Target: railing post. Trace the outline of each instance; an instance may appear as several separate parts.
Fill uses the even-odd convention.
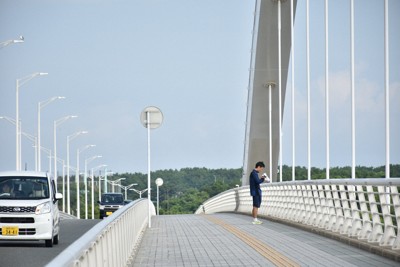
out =
[[[340,228],[340,233],[342,234],[346,234],[346,235],[351,231],[352,223],[352,216],[348,198],[347,196],[349,187],[344,185],[339,185],[341,203],[343,215],[343,223],[341,227]]]
[[[381,205],[382,215],[384,223],[384,233],[380,241],[380,245],[383,246],[392,246],[396,237],[396,233],[395,233],[391,215],[390,210],[390,187],[384,186],[378,186],[379,198]],[[387,195],[388,193],[389,191],[389,195]]]
[[[366,239],[368,240],[370,235],[372,231],[372,222],[370,218],[370,213],[371,207],[367,205],[368,202],[365,197],[366,191],[364,191],[364,187],[360,185],[357,185],[356,187],[358,198],[360,205],[361,214],[362,218],[362,226],[361,230],[358,235],[359,240],[360,239]]]
[[[370,211],[372,216],[372,231],[368,239],[369,242],[380,242],[381,238],[383,234],[382,223],[380,222],[380,218],[378,209],[377,204],[377,199],[375,198],[375,194],[372,186],[367,186],[368,199],[370,207]]]

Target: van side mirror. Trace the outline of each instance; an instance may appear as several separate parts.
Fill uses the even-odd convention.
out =
[[[63,197],[64,196],[60,193],[56,193],[55,198],[57,200],[61,200]]]

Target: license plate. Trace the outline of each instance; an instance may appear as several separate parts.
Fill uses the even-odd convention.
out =
[[[2,227],[2,235],[5,236],[13,236],[18,235],[18,227]]]
[[[110,211],[107,211],[106,214],[107,216],[112,214],[114,212]]]

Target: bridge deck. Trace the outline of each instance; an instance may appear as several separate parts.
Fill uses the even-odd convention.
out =
[[[285,225],[265,220],[262,225],[253,225],[249,216],[225,213],[227,214],[201,215],[174,215],[152,217],[152,228],[146,230],[139,248],[136,253],[132,266],[279,266],[399,266],[399,263],[328,238]]]

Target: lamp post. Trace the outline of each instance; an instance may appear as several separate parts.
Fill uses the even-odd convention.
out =
[[[57,157],[56,132],[57,127],[69,119],[73,118],[77,118],[77,116],[73,115],[69,115],[54,121],[53,130],[54,147],[53,151],[54,149],[54,177],[57,181]],[[65,202],[65,198],[63,198],[63,203]],[[64,212],[66,211],[64,210],[63,210]]]
[[[35,150],[35,171],[39,170],[38,169],[37,152],[38,148],[37,141],[37,137],[29,134],[25,132],[21,131],[20,133],[33,142]]]
[[[137,183],[135,183],[125,186],[118,184],[119,187],[123,189],[124,189],[125,193],[125,200],[127,200],[127,190],[131,187],[137,185]]]
[[[52,153],[51,149],[48,149],[44,147],[41,147],[39,148],[48,154],[49,162],[48,167],[49,165],[48,169],[49,167],[48,172],[51,173],[52,173],[52,162],[51,164],[52,160],[51,162],[52,157]]]
[[[32,74],[19,79],[16,79],[16,117],[15,122],[19,122],[19,88],[35,77],[40,76],[46,75],[49,73],[40,72],[36,72]],[[21,145],[19,123],[17,123],[16,124],[16,170],[19,171],[21,170]]]
[[[18,39],[13,39],[1,42],[0,43],[0,48],[3,48],[11,44],[18,43],[24,43],[24,38],[22,35],[18,37],[20,38]]]
[[[37,155],[38,163],[38,171],[41,171],[41,130],[41,109],[49,104],[54,101],[58,99],[65,99],[65,97],[59,96],[55,97],[53,97],[49,99],[38,103],[38,126],[37,124],[38,130],[37,128],[38,147],[39,147]]]
[[[155,129],[161,126],[163,119],[163,115],[159,108],[151,106],[144,109],[141,114],[141,122],[146,129],[147,127],[148,147],[148,227],[151,228],[151,208],[150,203],[151,205],[151,186],[150,182],[151,178],[150,158],[150,131],[151,129]]]
[[[30,140],[34,142],[35,152],[35,169],[37,172],[37,152],[38,146],[37,141],[37,137],[29,134],[25,132],[23,132],[20,125],[19,129],[21,133],[21,135],[23,135],[29,139]],[[14,125],[16,124],[16,121],[13,119],[9,117],[5,116],[0,116],[0,119],[4,119],[10,123]]]
[[[64,199],[65,193],[65,165],[66,167],[65,162],[65,160],[59,159],[60,158],[55,158],[55,162],[59,161],[62,165],[62,192],[63,196],[62,201],[63,202],[62,207],[63,212],[65,212],[65,197]]]
[[[139,190],[131,188],[132,189],[128,189],[131,190],[139,194],[139,198],[141,199],[142,198],[142,194],[148,190],[148,188],[147,188],[143,190]]]
[[[99,191],[98,196],[98,201],[101,201],[102,190],[101,187],[101,183],[104,179],[105,182],[105,178],[103,178],[100,174],[99,177],[99,188],[98,193]],[[105,171],[106,173],[106,170]]]
[[[91,203],[92,221],[94,218],[94,171],[100,168],[108,166],[103,164],[104,165],[100,165],[95,167],[91,169],[91,177],[92,181],[91,190]]]
[[[105,169],[104,184],[104,192],[107,193],[108,191],[108,187],[107,182],[108,184],[108,178],[107,180],[108,174],[114,175],[113,174],[113,172],[111,171],[107,171],[107,169]]]
[[[80,186],[79,182],[80,178],[79,171],[79,157],[80,153],[81,153],[89,148],[97,146],[95,145],[87,145],[79,149],[78,147],[77,152],[77,159],[76,176],[76,180],[77,196],[76,194],[77,200],[77,216],[79,220],[80,218]]]
[[[159,215],[159,187],[163,185],[163,179],[161,178],[157,178],[155,181],[157,188],[157,215]]]
[[[95,159],[103,157],[101,155],[98,155],[85,159],[85,163],[84,178],[85,197],[85,219],[88,219],[88,207],[87,190],[87,164],[94,160]]]
[[[80,135],[89,133],[86,131],[80,131],[68,136],[67,137],[67,198],[68,196],[67,205],[67,213],[70,214],[70,203],[71,205],[70,196],[70,179],[69,170],[70,166],[69,161],[69,153],[70,141],[71,141]]]

